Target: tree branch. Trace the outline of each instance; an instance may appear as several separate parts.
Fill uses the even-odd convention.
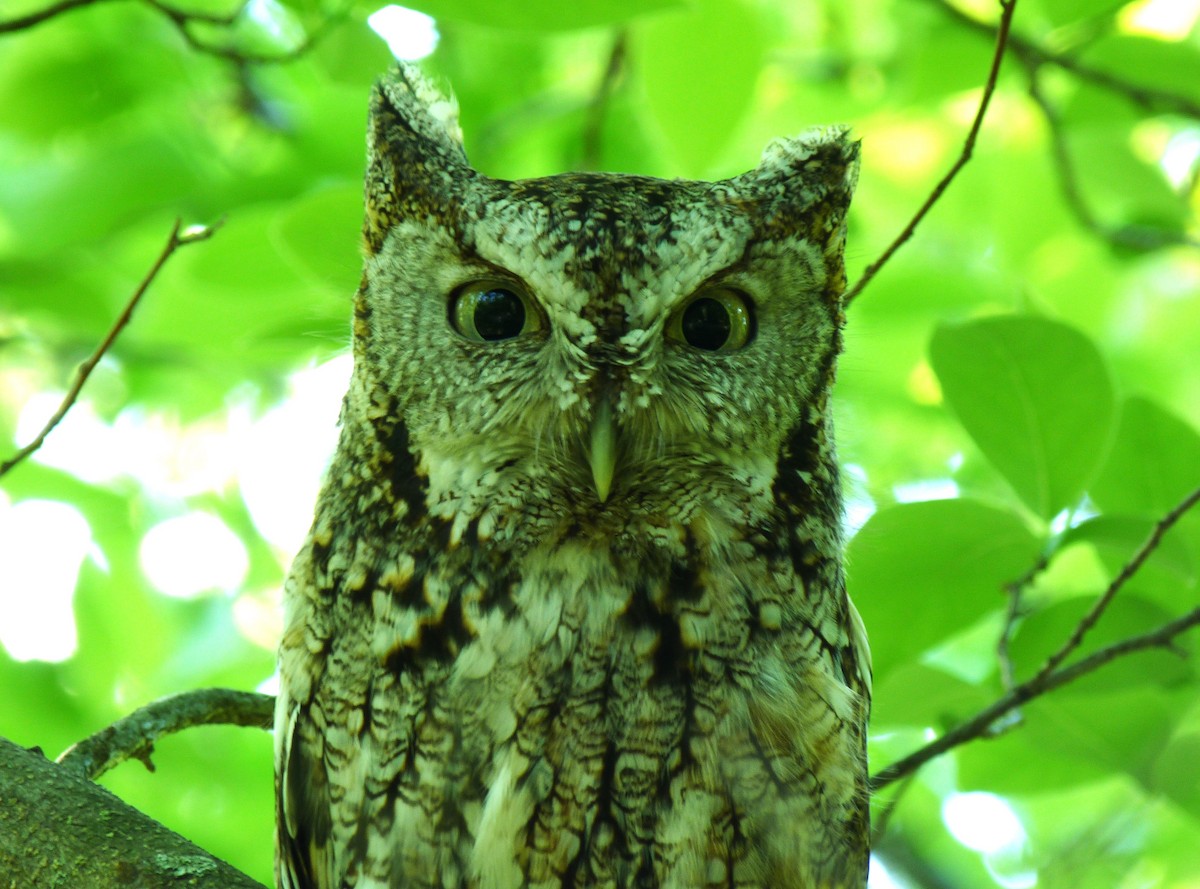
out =
[[[1079,647],[1087,633],[1093,628],[1118,593],[1135,574],[1159,545],[1166,532],[1200,500],[1200,488],[1196,488],[1159,521],[1148,537],[1076,626],[1072,634],[1061,647],[1049,657],[1030,682],[1035,682],[1046,679]]]
[[[1016,684],[1015,673],[1010,651],[1010,645],[1014,628],[1025,612],[1023,598],[1024,591],[1038,574],[1045,570],[1049,562],[1051,552],[1047,549],[1039,557],[1036,563],[1018,579],[1008,584],[1005,588],[1008,600],[1004,623],[997,640],[996,651],[1000,669],[1001,680],[1005,689],[1010,692]]]
[[[977,111],[958,157],[905,227],[879,258],[867,267],[854,285],[845,295],[844,304],[848,306],[861,292],[898,249],[912,237],[917,226],[942,196],[950,184],[960,171],[971,159],[976,141],[989,105],[996,88],[1000,68],[1004,57],[1017,0],[1000,0],[1001,14],[996,33],[996,43],[991,64]]]
[[[63,768],[45,759],[38,751],[27,750],[0,738],[0,871],[5,886],[34,887],[67,886],[99,889],[264,889],[260,884],[118,799],[104,788],[90,782],[75,770]]]
[[[69,748],[56,760],[63,768],[93,780],[128,759],[137,758],[153,771],[151,755],[158,738],[195,726],[223,724],[268,729],[272,726],[274,699],[266,695],[220,688],[210,688],[181,693],[160,699],[137,710],[108,727]]]
[[[63,419],[76,402],[84,385],[99,362],[112,346],[116,339],[132,318],[132,314],[142,297],[172,254],[182,246],[206,240],[214,234],[221,223],[207,227],[197,226],[181,232],[181,220],[176,220],[163,250],[129,300],[124,309],[106,336],[92,354],[78,367],[75,378],[59,407],[35,438],[0,465],[0,478],[39,449],[52,431]]]
[[[110,0],[62,0],[43,9],[10,20],[0,21],[0,34],[14,32],[31,28],[59,15],[81,7],[102,3]]]
[[[1176,244],[1198,246],[1183,234],[1136,225],[1111,226],[1102,222],[1088,204],[1075,169],[1060,116],[1041,87],[1038,68],[1022,59],[1027,69],[1030,96],[1041,112],[1049,130],[1053,158],[1066,205],[1084,228],[1113,245],[1140,250],[1149,250]]]
[[[996,721],[1021,705],[1071,682],[1121,657],[1150,648],[1169,648],[1176,637],[1200,624],[1200,607],[1143,635],[1128,638],[1098,651],[1069,666],[1021,684],[973,717],[924,747],[893,763],[871,777],[870,788],[874,792],[915,771],[926,763],[956,747],[987,734]]]
[[[1200,120],[1200,105],[1185,95],[1167,90],[1136,84],[1102,69],[1083,63],[1066,54],[1053,52],[1018,34],[1009,34],[1008,49],[1029,66],[1036,67],[1047,64],[1069,72],[1079,79],[1088,82],[1122,96],[1135,105],[1151,113],[1174,113]],[[961,23],[983,34],[992,35],[997,33],[997,26],[977,19],[945,0],[932,0],[937,7]]]
[[[1114,643],[1068,666],[1062,666],[1064,660],[1077,649],[1089,630],[1094,626],[1119,590],[1132,578],[1159,544],[1167,531],[1190,509],[1200,502],[1200,487],[1192,492],[1158,522],[1146,541],[1124,566],[1090,611],[1081,620],[1065,643],[1051,655],[1035,676],[1017,685],[976,715],[930,743],[886,767],[870,779],[870,788],[874,792],[917,770],[924,764],[958,746],[987,734],[1000,719],[1027,702],[1069,683],[1121,657],[1150,648],[1169,648],[1176,637],[1200,624],[1200,607],[1149,632]]]
[[[60,0],[45,8],[14,19],[0,21],[0,34],[29,29],[61,15],[79,8],[111,2],[113,0]],[[231,26],[246,8],[248,0],[242,0],[232,12],[225,14],[216,14],[197,11],[189,11],[181,10],[159,0],[138,0],[167,16],[177,26],[185,26],[193,22],[199,22],[223,26]]]
[[[182,9],[161,0],[128,0],[150,7],[167,18],[187,44],[196,51],[221,58],[239,65],[280,63],[294,60],[305,53],[350,11],[350,3],[338,12],[324,17],[305,37],[298,45],[287,51],[276,53],[257,53],[238,48],[230,44],[212,43],[201,39],[193,31],[193,25],[205,25],[229,29],[233,27],[248,6],[249,0],[241,0],[233,10],[227,13],[208,13],[203,11]],[[60,0],[43,9],[9,20],[0,21],[0,34],[11,33],[31,28],[76,9],[111,2],[113,0]]]

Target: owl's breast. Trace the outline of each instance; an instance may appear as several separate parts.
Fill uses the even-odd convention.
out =
[[[637,470],[628,469],[623,488],[585,515],[548,511],[518,547],[500,524],[485,532],[486,511],[463,520],[424,517],[431,536],[390,540],[385,536],[320,530],[293,572],[298,633],[284,640],[282,702],[295,728],[285,768],[285,808],[329,814],[310,820],[326,831],[319,860],[336,872],[357,875],[351,886],[435,886],[445,889],[762,886],[796,889],[853,886],[865,857],[864,700],[844,682],[836,659],[845,642],[842,589],[796,574],[786,547],[770,547],[744,523],[756,494],[718,510],[696,485],[675,503],[637,495]]]
[[[533,885],[619,886],[808,885],[807,878],[832,874],[827,853],[816,848],[857,822],[861,739],[855,728],[861,704],[820,657],[805,666],[788,661],[808,643],[757,613],[740,585],[729,587],[729,566],[700,569],[666,558],[633,567],[611,552],[576,542],[531,554],[513,593],[513,610],[485,615],[451,669],[444,693],[461,718],[463,748],[479,798],[465,823],[471,844],[469,871],[482,887]],[[799,825],[832,824],[828,831]]]

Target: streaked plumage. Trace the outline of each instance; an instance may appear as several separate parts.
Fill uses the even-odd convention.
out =
[[[354,313],[354,374],[343,408],[341,441],[317,506],[313,529],[288,578],[277,721],[280,885],[292,889],[591,887],[836,889],[865,886],[868,836],[865,747],[870,667],[863,629],[844,591],[841,564],[841,500],[828,408],[842,321],[844,219],[857,170],[857,146],[841,129],[817,130],[769,145],[757,169],[721,183],[670,181],[611,174],[571,174],[514,182],[489,179],[468,166],[453,106],[407,65],[379,84],[372,99],[364,234],[366,261]]]

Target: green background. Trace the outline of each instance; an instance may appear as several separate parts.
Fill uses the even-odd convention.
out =
[[[850,308],[835,408],[849,497],[851,591],[871,634],[876,679],[871,754],[876,771],[1003,693],[998,644],[1008,607],[1004,588],[1044,559],[1048,566],[1027,586],[1009,650],[1017,679],[1035,674],[1164,513],[1200,484],[1200,264],[1196,159],[1200,142],[1200,40],[1193,1],[1180,34],[1146,17],[1149,3],[1020,0],[1014,26],[1022,52],[1008,58],[974,157],[914,235]],[[227,25],[196,23],[192,42],[146,2],[98,3],[0,37],[0,441],[15,451],[18,414],[38,392],[62,393],[153,261],[174,221],[225,224],[210,241],[183,248],[167,265],[80,401],[102,421],[227,432],[231,415],[259,417],[289,395],[289,374],[344,351],[356,279],[367,90],[391,57],[365,20],[381,3],[257,0]],[[982,0],[951,9],[936,0],[587,0],[431,0],[413,5],[436,17],[442,40],[424,67],[458,95],[468,154],[482,171],[499,178],[541,175],[581,166],[665,176],[720,178],[752,167],[765,143],[813,124],[850,123],[863,141],[863,172],[848,228],[850,281],[896,236],[959,152],[991,60],[995,6]],[[1180,637],[1176,652],[1142,652],[1023,708],[1007,730],[944,756],[876,799],[878,857],[899,886],[1145,887],[1200,886],[1200,697],[1192,637]],[[290,555],[263,540],[233,475],[162,490],[129,473],[102,479],[34,458],[0,480],[0,510],[33,498],[70,504],[87,520],[93,540],[72,599],[78,649],[65,661],[16,660],[0,649],[0,735],[53,754],[154,697],[211,684],[253,689],[271,677],[279,586]],[[117,794],[266,883],[271,862],[271,736],[248,729],[206,727],[161,742],[154,775],[132,762],[102,779]],[[244,583],[184,599],[157,593],[137,559],[141,537],[161,520],[196,512],[214,515],[242,540],[249,561]],[[1087,653],[1197,608],[1200,513],[1184,518],[1085,641]],[[946,799],[974,790],[1001,796],[1022,825],[1011,843],[986,852],[963,844],[942,815]],[[0,599],[11,609],[40,596],[36,580],[19,586],[0,571]],[[619,76],[601,109],[594,102],[617,36],[624,48]],[[21,0],[4,3],[0,23],[41,7]],[[287,60],[236,62],[212,47]],[[185,9],[230,12],[230,4],[197,0]]]

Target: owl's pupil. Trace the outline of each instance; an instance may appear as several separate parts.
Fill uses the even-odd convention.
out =
[[[692,302],[684,311],[681,321],[682,334],[687,343],[697,348],[714,351],[719,349],[728,341],[732,328],[732,323],[728,309],[718,300],[710,298],[700,298]]]
[[[515,337],[522,332],[525,322],[525,308],[521,299],[513,291],[498,288],[478,293],[475,298],[474,322],[476,330],[482,339],[492,341]]]

